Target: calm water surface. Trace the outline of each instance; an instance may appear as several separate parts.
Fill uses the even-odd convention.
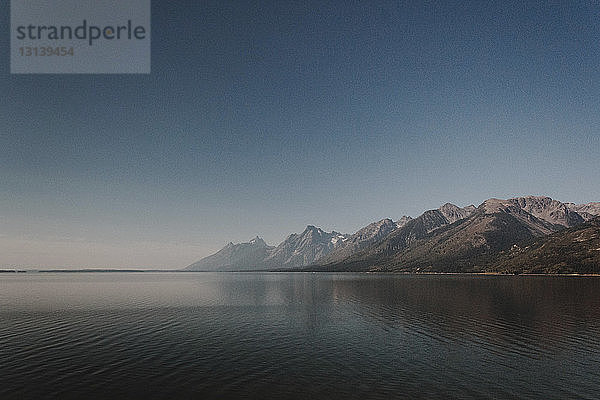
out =
[[[342,274],[142,273],[83,273],[31,274],[0,274],[0,399],[89,398],[223,399],[228,398],[285,399],[371,399],[410,398],[535,399],[600,398],[600,278]]]

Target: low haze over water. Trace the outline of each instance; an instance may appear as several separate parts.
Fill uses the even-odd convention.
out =
[[[0,275],[0,399],[47,398],[233,398],[314,399],[465,398],[538,399],[597,398],[600,391],[600,278],[566,277],[435,275],[177,273],[31,273]]]

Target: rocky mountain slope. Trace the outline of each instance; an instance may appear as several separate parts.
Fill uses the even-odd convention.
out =
[[[282,243],[275,248],[272,252],[264,261],[265,267],[272,268],[288,268],[309,265],[329,254],[335,248],[342,245],[348,235],[343,235],[334,231],[330,233],[326,232],[320,228],[310,225],[301,233],[289,235]]]
[[[361,229],[354,234],[350,236],[338,246],[328,255],[317,260],[321,263],[328,263],[340,261],[363,249],[384,238],[393,231],[405,225],[410,221],[410,217],[404,217],[401,221],[395,222],[388,218],[372,223]]]
[[[582,204],[578,205],[573,203],[566,203],[567,207],[571,210],[576,212],[586,220],[590,220],[596,216],[600,215],[600,202],[594,202],[592,203]]]
[[[492,270],[507,273],[589,273],[600,274],[600,217],[595,217],[585,223],[536,240],[531,243],[525,243],[513,246],[507,254],[503,254],[499,261],[493,266]]]
[[[267,245],[264,240],[257,236],[248,242],[236,244],[230,243],[213,255],[204,258],[187,267],[186,270],[199,271],[217,271],[240,270],[250,270],[262,268],[264,260],[275,248]]]
[[[475,211],[476,207],[472,205],[462,208],[450,203],[446,203],[438,209],[446,219],[448,223],[452,223],[458,220],[463,219],[469,216]]]
[[[506,200],[491,199],[486,201],[486,203],[494,204],[506,209],[510,208],[519,209],[547,222],[567,227],[571,227],[583,223],[585,219],[575,211],[570,209],[567,204],[554,200],[549,197],[539,196],[528,196]]]
[[[452,220],[452,212],[450,219],[442,212],[442,208],[447,212],[455,208],[444,204],[441,209],[428,211],[391,234],[381,241],[342,260],[321,264],[314,269],[329,270],[397,271],[414,272],[480,272],[492,270],[504,254],[515,245],[554,233],[569,227],[581,225],[584,220],[577,212],[571,210],[564,204],[546,197],[528,197],[507,200],[490,199],[481,204],[465,218]]]
[[[542,254],[550,245],[537,247],[535,255],[524,256],[525,251],[515,252],[530,243],[584,227],[590,228],[585,221],[597,223],[596,217],[600,215],[600,203],[577,204],[560,202],[544,196],[527,196],[505,200],[492,198],[485,201],[477,207],[471,205],[463,208],[447,203],[437,209],[427,211],[416,218],[404,217],[396,222],[387,218],[370,224],[351,235],[329,232],[310,225],[301,233],[289,235],[278,247],[270,247],[258,237],[249,242],[235,245],[231,243],[217,253],[189,266],[187,270],[269,270],[362,271],[452,272],[477,272],[520,269],[514,263],[527,262],[522,269],[528,271],[542,268],[532,260],[549,260],[551,256]],[[588,259],[597,262],[595,257],[587,257],[578,265],[589,270]],[[564,252],[560,253],[576,257],[582,252]],[[579,242],[570,241],[571,245],[575,250]]]
[[[213,255],[204,258],[186,268],[186,270],[197,271],[232,271],[278,269],[288,269],[312,264],[321,258],[329,254],[336,246],[340,246],[348,236],[335,232],[325,232],[320,228],[310,225],[300,234],[295,233],[290,235],[277,247],[269,246],[261,239],[257,237],[249,242],[237,244],[230,243]]]
[[[390,258],[395,254],[403,251],[418,241],[424,238],[437,229],[463,219],[472,214],[475,209],[474,205],[463,208],[447,203],[436,210],[430,210],[425,212],[420,216],[414,219],[407,221],[404,225],[392,230],[386,235],[378,238],[367,245],[357,249],[345,258],[325,258],[317,263],[328,269],[344,269],[349,268],[364,269],[369,266],[374,266],[382,261]]]

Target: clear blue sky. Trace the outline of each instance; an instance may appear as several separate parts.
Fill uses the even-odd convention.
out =
[[[230,241],[245,241],[258,234],[273,245],[310,224],[349,233],[379,218],[415,215],[449,201],[459,205],[477,204],[490,197],[545,194],[562,201],[585,202],[600,201],[600,5],[598,1],[531,2],[489,1],[311,2],[187,1],[153,0],[151,75],[9,75],[9,1],[0,4],[0,52],[6,56],[0,66],[0,266],[119,267],[179,268],[215,251]]]

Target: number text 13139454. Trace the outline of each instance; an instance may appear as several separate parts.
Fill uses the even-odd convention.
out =
[[[44,46],[41,47],[19,47],[18,50],[20,56],[27,56],[25,57],[34,56],[34,57],[41,56],[74,56],[74,51],[73,47],[62,47]]]

